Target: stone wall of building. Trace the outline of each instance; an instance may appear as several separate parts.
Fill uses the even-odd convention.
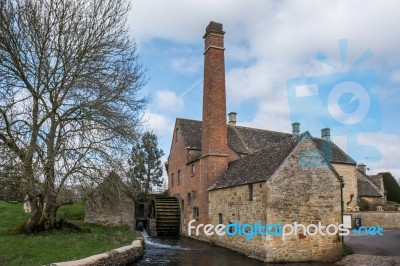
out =
[[[250,202],[249,195],[249,186],[247,185],[238,186],[211,191],[210,192],[210,215],[209,219],[211,224],[216,225],[220,223],[220,219],[222,218],[222,224],[227,225],[236,222],[243,224],[255,224],[260,220],[265,226],[266,216],[266,205],[265,182],[253,183],[253,200]],[[246,240],[247,236],[237,236],[233,237],[225,235],[226,236],[214,236],[210,238],[215,244],[233,249],[252,257],[256,257],[259,258],[264,257],[265,249],[264,245],[265,237],[256,236],[250,240]]]
[[[370,226],[381,226],[383,229],[388,230],[400,229],[400,211],[396,212],[375,212],[370,211],[366,212],[355,212],[347,213],[352,215],[352,222],[354,227],[354,219],[357,218],[361,218],[361,225],[369,227]]]
[[[378,206],[380,205],[384,205],[386,201],[385,198],[378,197],[374,197],[362,196],[364,197],[360,197],[360,201],[362,199],[368,202],[369,204]]]
[[[324,226],[341,223],[340,188],[340,184],[337,177],[325,163],[322,155],[318,153],[314,153],[310,154],[309,151],[316,150],[315,144],[311,140],[306,139],[297,146],[287,160],[267,183],[267,223],[274,223],[282,222],[284,224],[296,222],[303,225],[316,224],[320,222]],[[266,239],[267,261],[335,261],[341,258],[341,240],[338,234],[333,236],[323,236],[317,233],[315,236],[305,235],[301,231],[296,235],[290,236],[284,241],[278,237]],[[312,155],[308,160],[307,155]],[[300,158],[303,163],[299,164]]]
[[[291,224],[295,222],[306,225],[320,223],[324,226],[331,224],[337,224],[341,223],[340,190],[340,185],[337,177],[326,164],[316,168],[312,166],[314,162],[323,162],[324,158],[318,153],[313,153],[309,166],[298,163],[308,151],[316,150],[314,143],[308,139],[299,144],[288,158],[268,181],[253,184],[254,200],[249,202],[249,187],[246,185],[210,191],[210,220],[212,224],[219,224],[219,214],[222,214],[224,224],[236,221],[243,223],[256,223],[260,221],[264,224]],[[289,236],[284,240],[279,236],[257,236],[246,242],[246,236],[237,236],[233,237],[225,236],[215,236],[211,238],[216,244],[240,251],[251,257],[270,262],[299,261],[335,261],[341,259],[341,240],[338,234],[333,236],[307,235],[300,231],[295,235]]]
[[[358,197],[357,178],[357,171],[356,166],[351,164],[347,164],[333,163],[333,166],[340,176],[342,176],[345,184],[343,191],[343,194],[344,208],[353,208],[357,206]]]

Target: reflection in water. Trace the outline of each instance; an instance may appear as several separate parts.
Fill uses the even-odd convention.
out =
[[[149,237],[146,232],[144,232],[145,240],[145,253],[143,258],[133,265],[141,266],[158,265],[166,265],[205,266],[222,266],[227,265],[231,266],[254,265],[268,265],[266,264],[237,253],[217,246],[213,246],[202,242],[182,237]],[[284,265],[297,266],[315,266],[322,265],[326,266],[335,264],[311,263],[292,263]]]

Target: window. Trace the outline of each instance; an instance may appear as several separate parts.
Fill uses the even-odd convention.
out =
[[[195,164],[192,164],[191,171],[191,176],[194,176],[195,174]]]
[[[248,186],[249,190],[249,201],[253,201],[253,184],[249,184]]]
[[[171,174],[171,187],[175,186],[174,185],[174,174]]]
[[[198,207],[194,207],[193,210],[193,219],[198,220],[199,220],[199,208]]]
[[[220,213],[219,212],[218,217],[219,224],[223,224],[223,220],[222,213]]]
[[[190,191],[192,192],[187,193],[187,199],[189,205],[195,197],[196,195],[195,191]]]
[[[181,177],[181,172],[179,169],[177,179],[177,183],[179,186]]]

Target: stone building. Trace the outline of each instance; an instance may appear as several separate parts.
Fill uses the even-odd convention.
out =
[[[202,121],[198,121],[180,118],[176,119],[168,164],[169,192],[170,196],[179,198],[181,206],[181,235],[188,235],[188,223],[194,219],[194,226],[201,224],[255,224],[259,221],[263,224],[316,224],[320,223],[324,225],[341,223],[341,184],[344,179],[343,199],[345,206],[356,207],[358,198],[358,176],[360,172],[356,167],[356,162],[331,141],[329,129],[323,129],[321,138],[312,137],[308,132],[300,133],[300,123],[293,123],[292,134],[260,129],[237,126],[236,113],[230,112],[227,124],[225,78],[224,47],[224,32],[220,23],[211,22],[206,29],[205,36],[203,104],[203,112]],[[204,233],[198,237],[238,251],[255,258],[269,262],[298,261],[332,261],[340,259],[342,243],[339,235],[308,235],[300,229],[297,234],[286,238],[259,235],[247,241],[245,235],[207,237]]]
[[[358,200],[362,199],[373,205],[384,205],[386,202],[386,193],[384,187],[383,179],[382,174],[372,175],[366,175],[366,164],[361,164],[357,166],[358,171],[357,174]]]
[[[121,179],[117,174],[111,172],[108,176],[99,186],[85,202],[85,214],[84,221],[110,225],[126,225],[133,226],[135,222],[135,203],[132,198],[130,189]]]

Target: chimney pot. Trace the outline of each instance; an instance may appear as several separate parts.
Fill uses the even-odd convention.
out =
[[[299,122],[295,122],[293,123],[292,124],[292,129],[293,137],[296,138],[299,136],[300,132],[300,124]]]
[[[236,117],[237,113],[235,112],[231,112],[228,114],[229,118],[229,125],[234,126],[236,126],[236,121],[237,123]]]
[[[330,141],[330,128],[323,128],[321,131],[321,137],[323,140]]]
[[[362,173],[366,174],[366,170],[367,168],[366,164],[361,163],[363,164],[358,164],[357,167],[357,169],[361,171]]]

